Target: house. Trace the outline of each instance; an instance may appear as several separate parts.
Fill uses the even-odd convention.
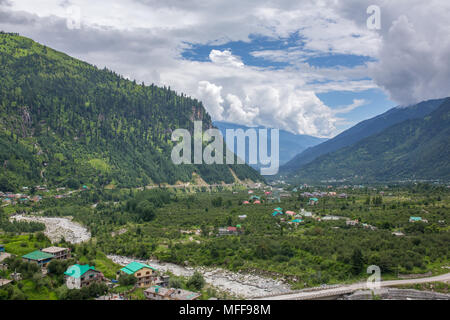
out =
[[[5,248],[4,245],[0,244],[0,252],[5,252]]]
[[[10,276],[14,281],[18,281],[22,280],[22,276],[21,273],[14,272],[10,274]]]
[[[54,257],[54,259],[63,260],[68,259],[71,257],[70,250],[69,248],[55,247],[51,247],[40,250],[45,253],[52,254]]]
[[[242,233],[242,229],[241,225],[237,225],[236,227],[230,227],[232,226],[225,228],[219,228],[219,236],[228,235],[240,235],[238,234]]]
[[[323,216],[322,220],[327,221],[336,221],[342,219],[340,218],[342,217],[329,215],[324,217]]]
[[[157,269],[154,268],[146,264],[138,262],[132,262],[119,270],[123,274],[134,275],[137,279],[137,286],[141,288],[146,288],[155,283],[158,279]]]
[[[293,216],[297,215],[296,214],[295,212],[291,211],[286,211],[286,215]]]
[[[36,196],[35,196],[31,198],[33,202],[38,202],[43,199],[42,198],[42,197],[38,195]]]
[[[420,217],[415,217],[411,216],[409,220],[409,222],[413,223],[416,222],[424,222],[424,220]]]
[[[69,267],[64,273],[66,282],[66,286],[70,289],[80,289],[87,286],[95,282],[99,282],[103,281],[104,277],[100,271],[96,270],[94,266],[76,264]]]
[[[243,204],[249,204],[251,202],[247,201],[244,201]]]
[[[405,234],[401,232],[393,232],[392,234],[399,237],[406,235]]]
[[[340,193],[338,197],[342,199],[346,199],[348,197],[346,193],[342,193],[341,195]]]
[[[318,204],[318,200],[319,202],[318,198],[310,198],[309,200],[309,204],[311,205],[315,205]]]
[[[366,225],[365,223],[361,225],[366,229],[376,230],[376,227],[375,227],[371,225],[367,224]]]
[[[46,267],[49,263],[54,257],[54,255],[52,254],[46,253],[39,250],[35,251],[27,254],[21,257],[24,262],[35,263],[42,267]]]
[[[252,203],[254,204],[261,204],[261,201],[259,200],[257,200]]]
[[[296,219],[291,222],[293,223],[301,223],[304,221],[301,219]]]
[[[145,297],[150,300],[197,300],[202,294],[180,289],[169,288],[165,288],[158,286],[152,286],[144,291]]]
[[[122,294],[109,294],[107,295],[101,296],[97,298],[94,299],[96,300],[100,300],[117,301],[121,301],[126,300],[125,296]]]
[[[4,260],[11,257],[11,254],[4,252],[0,252],[0,270],[5,270],[7,269],[7,265],[3,263]]]
[[[169,285],[170,276],[166,275],[161,275],[163,276],[159,276],[157,280],[155,281],[155,285],[157,285],[161,287],[168,287]]]
[[[243,220],[247,218],[247,215],[240,215],[237,217],[241,220]]]
[[[312,212],[305,211],[302,207],[300,214],[300,216],[308,217],[312,217]]]
[[[7,285],[11,283],[12,281],[13,280],[9,280],[0,278],[0,287],[6,286]]]
[[[357,220],[347,220],[346,223],[347,226],[355,226],[359,224],[359,221]]]

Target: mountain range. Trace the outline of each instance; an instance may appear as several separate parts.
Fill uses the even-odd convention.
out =
[[[327,140],[323,138],[319,138],[307,135],[294,134],[284,130],[279,130],[279,157],[280,165],[284,165],[295,156],[308,148],[315,146]],[[257,134],[258,140],[259,142],[259,129],[268,129],[268,146],[271,146],[271,140],[270,129],[262,126],[251,127],[220,121],[214,121],[213,125],[220,130],[224,137],[227,129],[232,129],[234,130],[241,129],[245,131],[249,129],[255,129]],[[247,141],[246,148],[246,160],[248,164],[248,154],[249,150]],[[261,164],[249,165],[255,168],[259,169]],[[236,144],[234,152],[237,153]]]
[[[15,190],[19,187],[46,183],[55,186],[77,186],[81,184],[90,184],[113,187],[117,186],[132,187],[166,183],[171,184],[181,182],[231,183],[242,180],[263,181],[262,177],[253,169],[246,165],[174,165],[170,159],[172,147],[171,134],[177,128],[187,129],[193,133],[193,120],[201,120],[205,129],[212,128],[212,121],[201,102],[165,87],[141,84],[128,80],[112,71],[98,68],[16,34],[1,32],[0,40],[0,191]]]
[[[380,181],[407,180],[450,180],[450,98],[426,101],[413,106],[401,108],[397,107],[378,117],[365,121],[350,129],[335,138],[304,152],[296,157],[281,170],[289,172],[295,181],[314,181],[336,179],[356,180],[369,182]]]
[[[441,105],[444,99],[437,99],[423,102],[406,107],[398,107],[391,109],[384,113],[373,118],[361,122],[333,138],[322,143],[307,149],[296,156],[280,169],[282,173],[296,172],[305,165],[311,162],[322,155],[330,153],[351,145],[364,139],[365,138],[381,132],[391,126],[409,119],[420,119],[433,111]]]

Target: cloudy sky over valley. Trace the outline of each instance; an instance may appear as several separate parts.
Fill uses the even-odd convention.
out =
[[[17,32],[41,43],[102,68],[106,67],[137,81],[167,86],[201,100],[214,120],[227,121],[247,125],[260,125],[283,129],[296,133],[325,137],[331,137],[360,121],[379,114],[396,105],[406,105],[428,99],[450,96],[450,0],[391,0],[387,1],[365,0],[281,0],[277,1],[143,0],[0,0],[0,30]],[[381,30],[369,29],[367,7],[377,5],[381,10]]]

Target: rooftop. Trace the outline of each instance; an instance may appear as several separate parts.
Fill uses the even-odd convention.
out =
[[[23,258],[31,260],[35,260],[37,261],[49,259],[54,258],[54,255],[37,250],[36,251],[29,253],[21,257]]]
[[[57,253],[68,250],[68,248],[58,247],[56,247],[52,246],[54,247],[50,247],[40,250],[43,252],[49,253],[52,254]]]
[[[64,272],[65,275],[76,278],[80,278],[83,275],[88,271],[90,270],[97,271],[94,266],[76,264],[71,266]]]
[[[145,264],[138,262],[132,262],[130,263],[121,269],[121,271],[125,272],[127,274],[133,274],[138,271],[144,268],[149,268],[155,271],[157,270],[157,269],[146,264]]]

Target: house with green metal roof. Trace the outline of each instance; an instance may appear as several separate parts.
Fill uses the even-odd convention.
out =
[[[40,251],[41,250],[37,250],[35,251],[22,256],[22,260],[26,262],[32,263],[36,263],[40,266],[42,267],[46,267],[50,261],[54,258],[54,255]]]
[[[119,270],[121,274],[134,275],[137,279],[137,285],[142,288],[146,288],[150,286],[155,283],[158,279],[157,269],[146,264],[134,261]]]
[[[99,282],[104,279],[103,275],[100,271],[96,270],[94,266],[76,264],[69,267],[64,273],[66,280],[66,286],[70,289],[80,289],[89,285],[95,282]]]

